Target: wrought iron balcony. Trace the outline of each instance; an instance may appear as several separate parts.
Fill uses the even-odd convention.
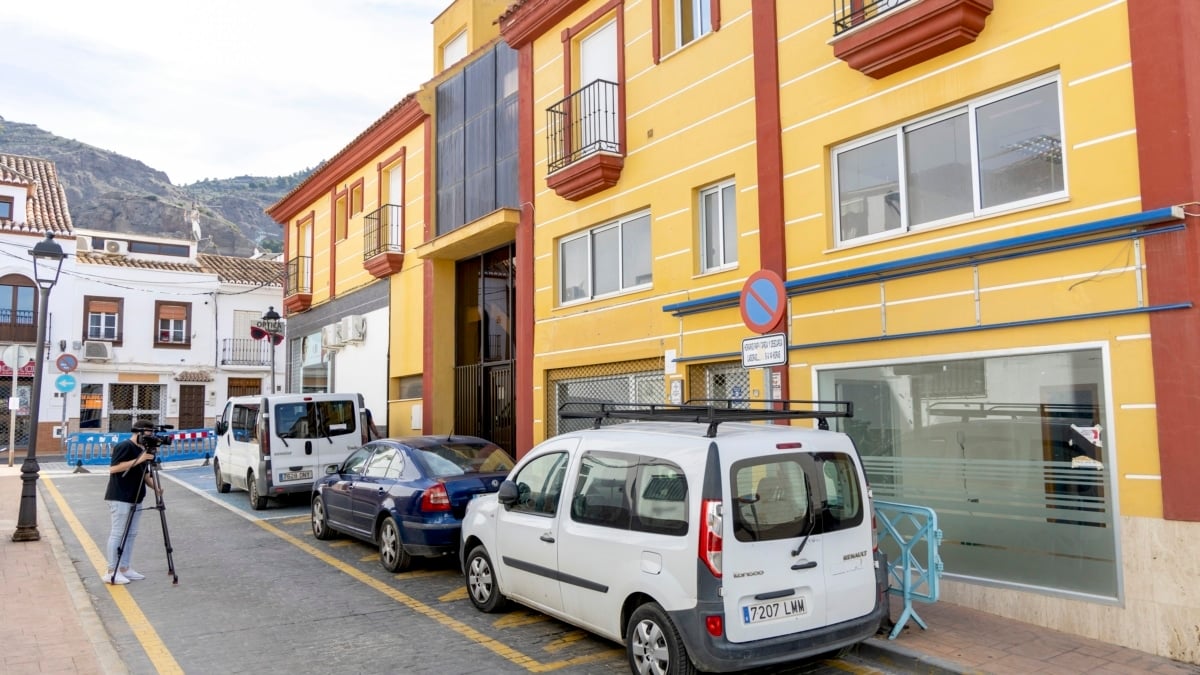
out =
[[[621,154],[620,130],[618,114],[619,87],[616,83],[604,80],[596,80],[556,103],[547,110],[548,171],[554,172],[590,155],[600,152]]]
[[[286,261],[285,278],[284,306],[288,311],[297,312],[306,310],[311,306],[312,296],[312,256],[298,256]]]
[[[400,270],[403,264],[404,254],[403,207],[395,204],[386,204],[364,217],[364,268],[379,279]]]
[[[271,351],[272,345],[269,340],[257,340],[250,338],[226,338],[221,341],[220,360],[221,365],[230,366],[271,366]]]
[[[910,1],[908,0],[834,0],[834,35],[837,35],[865,22],[879,16]]]
[[[0,309],[0,342],[27,343],[34,343],[36,339],[36,331],[35,312],[31,310],[22,310]]]

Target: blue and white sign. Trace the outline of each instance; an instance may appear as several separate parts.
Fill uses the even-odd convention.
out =
[[[72,374],[65,373],[58,376],[55,381],[55,388],[60,392],[64,393],[72,391],[76,385],[76,379]]]
[[[785,365],[788,359],[788,353],[786,335],[781,333],[773,333],[754,338],[747,338],[742,341],[742,364],[743,368],[767,367]]]

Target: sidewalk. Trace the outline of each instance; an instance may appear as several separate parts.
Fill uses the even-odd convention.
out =
[[[19,460],[10,468],[5,457],[0,467],[0,614],[5,626],[6,638],[0,650],[0,673],[41,673],[96,675],[116,675],[128,672],[114,650],[76,570],[43,503],[44,495],[39,489],[37,522],[40,540],[32,542],[12,542],[19,512],[22,484]],[[60,463],[52,469],[47,464],[40,467],[42,475],[68,472],[66,465]]]
[[[109,640],[74,564],[68,557],[58,533],[44,505],[45,493],[38,491],[39,542],[11,542],[16,525],[22,485],[19,466],[9,467],[0,464],[0,612],[8,636],[0,648],[0,673],[50,673],[94,675],[122,675],[128,672]],[[916,604],[915,609],[929,627],[926,631],[911,621],[895,640],[876,636],[856,648],[858,657],[879,668],[904,673],[988,673],[1000,675],[1099,673],[1129,675],[1138,673],[1200,675],[1200,666],[1181,663],[1157,656],[1022,623],[948,603]],[[40,466],[42,477],[67,474],[73,470],[62,462],[47,462]],[[892,617],[900,616],[899,602],[893,598]]]

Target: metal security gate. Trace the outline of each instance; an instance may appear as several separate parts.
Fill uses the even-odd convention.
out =
[[[20,408],[15,416],[16,430],[13,447],[21,449],[27,448],[29,439],[29,393],[31,389],[31,379],[21,378],[18,381],[16,394],[20,400]],[[3,408],[0,412],[0,446],[5,447],[9,446],[11,422],[14,418],[13,412]],[[0,398],[6,402],[13,395],[11,378],[4,378],[0,383]]]
[[[598,401],[624,403],[664,403],[666,399],[666,379],[663,359],[657,358],[586,366],[549,371],[546,376],[548,381],[546,405],[547,437],[588,427],[592,424],[589,420],[573,419],[564,420],[559,417],[558,410],[563,403],[570,401]]]
[[[454,433],[478,436],[491,441],[511,452],[515,450],[515,405],[513,364],[510,360],[506,362],[460,366],[455,368],[455,418]]]
[[[139,420],[145,420],[157,425],[163,423],[164,413],[165,385],[131,384],[111,384],[110,389],[108,419],[108,431],[112,433],[127,432],[131,431],[133,422]]]
[[[733,399],[766,398],[761,396],[751,396],[750,383],[750,371],[742,366],[740,362],[726,362],[692,366],[689,370],[689,393],[688,400],[705,399]],[[745,403],[733,407],[748,407]]]

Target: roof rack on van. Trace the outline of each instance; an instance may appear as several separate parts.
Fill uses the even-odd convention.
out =
[[[605,419],[616,419],[642,421],[674,421],[708,423],[707,437],[715,437],[718,424],[728,421],[757,421],[787,419],[818,419],[818,428],[828,430],[828,417],[853,417],[853,403],[849,401],[767,400],[757,399],[693,399],[682,405],[674,404],[626,403],[596,401],[568,401],[559,406],[559,417],[573,419],[593,419],[595,428],[599,428]]]

